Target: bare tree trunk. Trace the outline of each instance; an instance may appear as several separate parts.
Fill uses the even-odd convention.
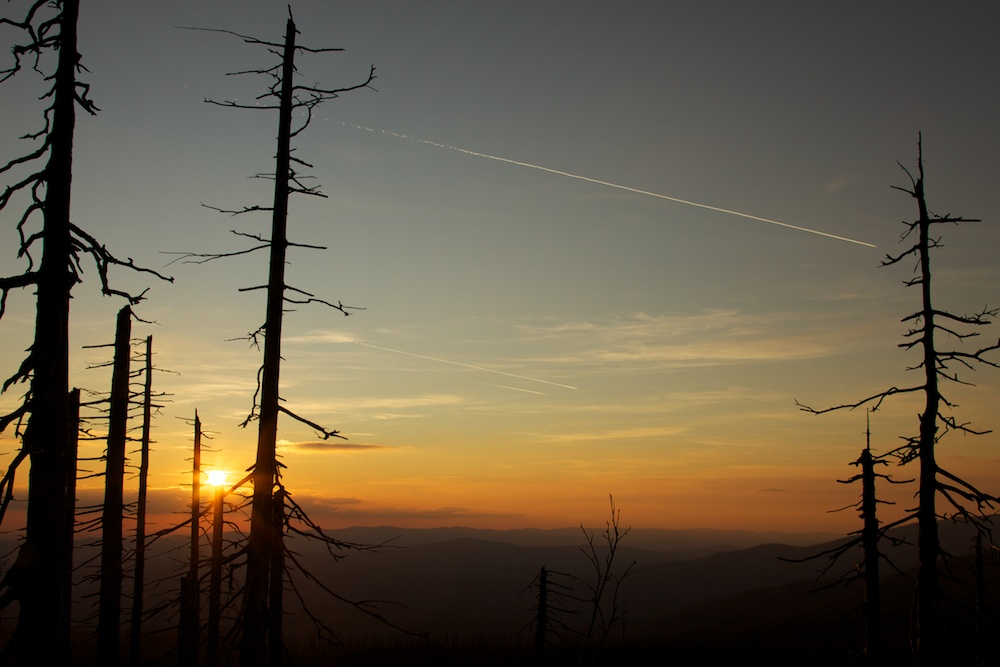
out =
[[[546,640],[546,634],[548,622],[547,614],[548,610],[547,601],[548,590],[547,571],[545,567],[542,567],[539,574],[538,605],[537,609],[535,641],[534,646],[534,663],[536,667],[541,667],[545,662]]]
[[[287,247],[286,230],[290,165],[290,146],[295,39],[295,22],[287,20],[283,59],[275,181],[266,318],[264,332],[264,357],[261,380],[261,395],[257,455],[253,473],[253,490],[241,643],[241,667],[263,666],[269,643],[280,642],[280,637],[271,635],[270,630],[275,627],[275,620],[268,609],[267,598],[270,589],[268,578],[282,545],[273,528],[273,496],[277,479],[276,437],[279,408],[279,382],[281,334],[285,284],[284,279],[285,257]]]
[[[76,484],[78,453],[80,397],[80,389],[74,388],[69,394],[69,408],[68,413],[70,422],[69,455],[67,459],[66,476],[67,502],[65,512],[66,529],[64,533],[64,538],[68,544],[63,545],[63,552],[67,559],[62,570],[65,603],[60,612],[59,630],[61,634],[60,640],[64,646],[63,651],[69,665],[72,656],[71,641],[71,624],[73,573],[73,557],[75,529],[76,495]]]
[[[199,576],[200,506],[201,448],[201,423],[196,410],[194,420],[194,441],[192,471],[192,494],[191,498],[189,570],[182,586],[178,661],[179,667],[189,667],[197,665],[200,639],[199,614],[200,606]]]
[[[986,657],[988,653],[987,640],[991,635],[991,631],[987,617],[987,604],[988,594],[984,563],[983,532],[977,532],[974,547],[975,554],[976,612],[975,643],[975,665],[986,665]]]
[[[133,597],[131,613],[129,663],[130,667],[138,667],[141,663],[141,644],[144,586],[145,554],[145,527],[147,496],[147,483],[149,463],[149,452],[152,410],[152,336],[147,336],[146,345],[143,408],[143,417],[139,473],[139,483],[137,503],[137,519],[135,541],[135,557],[133,587]]]
[[[273,512],[273,526],[277,549],[273,556],[271,564],[269,598],[271,625],[269,648],[269,667],[280,667],[283,663],[283,591],[285,562],[283,541],[284,533],[285,491],[280,485],[275,493]]]
[[[221,620],[221,595],[224,512],[225,488],[221,483],[215,489],[213,504],[213,522],[212,553],[210,567],[210,583],[207,637],[207,649],[209,664],[216,664],[217,658]]]
[[[69,349],[69,293],[75,280],[70,266],[71,248],[70,210],[75,109],[75,70],[78,55],[76,34],[79,0],[65,0],[60,15],[58,61],[55,77],[49,141],[51,145],[46,171],[44,213],[44,243],[37,286],[35,337],[30,351],[34,368],[31,381],[30,415],[21,445],[30,455],[30,467],[25,538],[8,581],[14,598],[19,601],[18,621],[9,648],[15,662],[55,665],[68,664],[69,657],[61,641],[52,641],[53,633],[59,638],[68,634],[68,627],[53,629],[53,622],[67,623],[69,599],[64,584],[63,568],[72,556],[66,554],[66,533],[72,529],[66,522],[67,489],[66,474],[70,443],[70,422],[67,410]]]
[[[924,667],[940,664],[943,653],[944,631],[939,607],[940,595],[937,561],[940,552],[936,509],[937,475],[938,471],[935,454],[941,397],[938,382],[938,361],[934,338],[935,328],[935,312],[931,302],[930,240],[929,236],[930,218],[925,201],[922,156],[919,163],[920,175],[915,184],[914,193],[917,200],[919,212],[919,255],[922,298],[920,316],[923,324],[921,336],[925,377],[925,409],[920,416],[918,455],[920,464],[917,519],[918,523],[917,624],[916,649],[917,664]]]
[[[127,424],[129,405],[131,310],[127,305],[119,311],[117,318],[112,384],[110,400],[106,463],[105,492],[102,521],[101,581],[98,620],[98,661],[100,665],[113,666],[119,665],[122,581],[123,535],[123,491]]]
[[[864,612],[866,631],[865,653],[867,665],[876,665],[881,663],[881,608],[879,554],[880,531],[877,516],[877,501],[875,483],[874,459],[869,446],[865,448],[860,457],[862,472],[862,499],[861,512],[863,520],[862,541],[864,556]]]

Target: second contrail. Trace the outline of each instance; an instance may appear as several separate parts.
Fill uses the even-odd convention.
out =
[[[874,244],[813,229],[803,227],[767,218],[728,209],[622,185],[547,167],[461,148],[385,130],[379,130],[343,121],[337,121],[344,125],[365,131],[387,135],[465,154],[529,168],[562,176],[682,204],[779,226],[795,230],[867,247],[876,248]]]

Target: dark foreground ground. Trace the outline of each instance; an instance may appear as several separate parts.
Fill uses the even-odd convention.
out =
[[[293,574],[286,588],[287,666],[356,665],[367,667],[444,667],[450,665],[516,666],[625,665],[806,665],[819,666],[864,665],[865,625],[860,609],[864,594],[861,584],[815,579],[823,561],[787,562],[828,549],[829,543],[811,546],[683,543],[664,548],[637,535],[637,546],[622,552],[623,564],[636,560],[636,571],[623,581],[619,601],[625,617],[614,625],[602,648],[580,655],[580,634],[548,632],[544,654],[534,651],[536,592],[530,584],[542,565],[554,576],[559,572],[588,576],[587,561],[574,543],[550,532],[511,544],[507,535],[440,535],[436,532],[407,535],[405,547],[360,553],[332,563],[325,551],[309,552],[309,545],[296,545],[303,563],[336,592],[353,600],[389,600],[377,609],[406,633],[372,620]],[[944,578],[948,600],[942,608],[954,654],[940,665],[996,664],[1000,649],[1000,565],[990,558],[985,569],[987,594],[980,610],[968,537],[957,533],[948,545],[952,554],[967,554],[949,561],[950,575]],[[149,667],[177,666],[177,569],[185,567],[184,559],[166,550],[154,563],[145,609],[156,610],[144,622],[142,665]],[[883,666],[911,665],[910,621],[915,573],[913,554],[903,548],[892,555],[903,574],[886,567],[882,577]],[[75,667],[95,666],[94,585],[84,577],[76,593]],[[226,579],[223,633],[238,625],[241,571],[236,568]],[[584,603],[550,619],[578,630],[586,624],[588,608]],[[204,654],[199,664],[227,667],[238,664],[231,637],[222,637],[223,654],[213,662]],[[0,611],[0,646],[5,645],[16,619],[16,604]],[[122,665],[128,664],[128,599],[121,616]],[[839,572],[849,575],[856,558],[850,556]],[[299,590],[310,611],[305,613],[295,597]]]

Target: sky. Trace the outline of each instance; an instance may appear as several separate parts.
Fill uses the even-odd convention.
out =
[[[323,526],[378,525],[512,528],[604,525],[612,494],[625,526],[843,532],[858,527],[853,504],[861,489],[843,484],[866,441],[864,410],[808,415],[794,401],[821,407],[851,402],[890,387],[920,384],[915,357],[898,347],[920,295],[904,286],[913,266],[879,267],[917,211],[913,198],[891,187],[908,185],[922,131],[929,206],[983,222],[944,229],[944,248],[934,256],[935,305],[962,313],[1000,305],[1000,201],[996,198],[1000,7],[993,3],[604,2],[300,2],[292,5],[303,45],[346,49],[298,59],[300,83],[354,86],[376,66],[374,85],[325,103],[294,145],[326,198],[293,197],[289,218],[290,240],[327,248],[290,250],[287,283],[330,301],[359,307],[349,318],[321,306],[297,307],[284,318],[282,396],[290,410],[341,432],[347,440],[321,441],[312,430],[283,417],[278,432],[286,487]],[[227,216],[210,210],[271,205],[271,183],[251,176],[273,171],[277,118],[273,111],[225,109],[204,100],[253,102],[267,81],[228,73],[273,65],[273,55],[232,35],[179,28],[223,29],[277,42],[284,34],[286,3],[251,1],[143,3],[109,0],[82,6],[78,43],[99,115],[77,117],[73,219],[117,254],[174,276],[173,285],[117,270],[115,285],[149,294],[135,310],[134,338],[154,337],[156,391],[167,393],[153,427],[151,497],[160,527],[182,510],[190,479],[191,419],[196,409],[210,437],[203,464],[238,475],[253,462],[257,430],[238,426],[250,410],[261,353],[239,340],[264,322],[264,293],[238,290],[266,283],[266,256],[262,252],[201,265],[173,262],[181,252],[234,252],[249,245],[243,234],[270,234],[268,215]],[[72,385],[102,393],[110,384],[107,349],[84,347],[111,342],[119,300],[100,296],[95,271],[88,269],[72,303]],[[2,85],[0,157],[10,160],[31,145],[16,138],[39,127],[41,79],[26,72]],[[1000,439],[993,433],[977,438],[951,435],[941,443],[940,463],[986,489],[1000,489]],[[982,429],[999,429],[1000,370],[959,374],[977,385],[947,390],[960,418]],[[33,296],[12,296],[0,327],[3,375],[13,374],[32,336]],[[884,453],[916,430],[917,397],[898,397],[871,417],[872,448]],[[0,271],[17,274],[15,207],[0,216]],[[913,485],[888,492],[887,521],[912,504]],[[81,502],[99,497],[98,479],[81,480]],[[7,461],[17,446],[10,429],[0,440]],[[99,441],[84,443],[82,457],[100,457]],[[17,387],[0,397],[0,408],[16,404]],[[915,476],[913,468],[891,471],[898,480]]]

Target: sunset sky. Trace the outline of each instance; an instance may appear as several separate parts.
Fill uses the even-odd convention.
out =
[[[865,411],[816,416],[799,411],[794,400],[820,407],[852,401],[886,388],[919,384],[915,356],[900,349],[903,317],[918,309],[918,292],[904,287],[912,265],[878,268],[916,212],[914,200],[890,186],[907,186],[922,131],[929,205],[935,210],[984,220],[943,230],[945,247],[934,257],[936,306],[962,313],[1000,305],[1000,201],[997,196],[1000,94],[1000,6],[995,3],[607,2],[312,2],[292,3],[302,45],[345,48],[344,52],[299,58],[300,82],[342,87],[361,82],[375,64],[374,86],[325,103],[295,146],[328,199],[293,197],[289,219],[290,240],[329,248],[289,251],[288,283],[325,299],[364,308],[348,318],[321,306],[297,309],[285,318],[281,392],[290,410],[341,431],[348,440],[318,441],[312,430],[283,417],[278,427],[287,488],[325,526],[369,525],[515,527],[603,525],[610,493],[630,526],[845,531],[857,526],[855,512],[828,513],[853,502],[860,489],[842,485],[865,442]],[[226,252],[248,247],[228,230],[269,235],[268,215],[229,217],[207,209],[271,204],[271,182],[247,178],[273,169],[277,114],[219,108],[205,98],[252,103],[267,82],[225,73],[273,65],[273,56],[230,35],[177,28],[219,28],[280,42],[287,14],[286,3],[241,0],[82,3],[79,44],[98,115],[77,117],[73,219],[118,255],[175,276],[173,285],[118,271],[117,286],[150,293],[136,310],[135,338],[154,335],[156,390],[170,395],[154,425],[152,496],[160,513],[183,509],[194,410],[212,436],[205,466],[240,471],[253,463],[257,429],[237,427],[249,411],[261,353],[236,340],[264,322],[264,293],[237,291],[266,283],[265,253],[199,265],[173,263],[173,252]],[[111,341],[120,300],[101,297],[96,272],[89,267],[72,303],[72,385],[99,392],[109,388],[108,350],[82,347]],[[0,91],[0,163],[29,150],[17,137],[40,127],[40,77],[25,71]],[[1000,487],[1000,434],[947,437],[940,448],[942,464],[995,493]],[[947,390],[961,419],[983,429],[1000,429],[1000,370],[959,374],[978,386]],[[3,377],[13,373],[32,337],[33,294],[12,295],[0,327]],[[891,401],[872,417],[872,446],[883,452],[916,430],[917,396]],[[18,273],[16,224],[21,205],[0,214],[0,272]],[[81,501],[97,497],[97,480],[82,481]],[[0,439],[6,458],[17,446],[10,429]],[[826,234],[817,234],[725,212],[739,212]],[[17,386],[0,398],[8,410],[21,394]],[[886,519],[910,503],[908,487]],[[83,456],[99,456],[100,442],[86,444]],[[4,55],[15,34],[1,27]]]

